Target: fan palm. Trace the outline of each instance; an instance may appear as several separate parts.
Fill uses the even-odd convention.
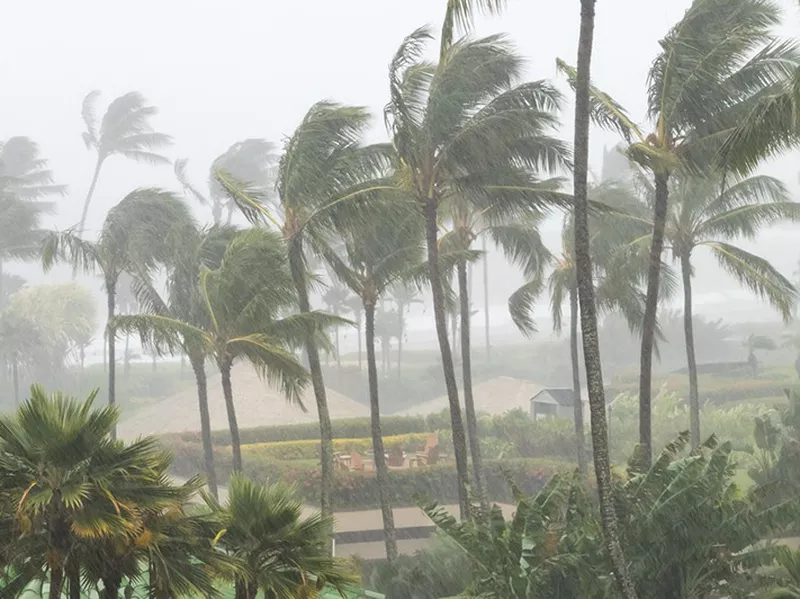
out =
[[[291,351],[306,335],[315,334],[320,324],[326,325],[337,319],[319,313],[291,314],[296,304],[296,295],[291,275],[287,267],[283,241],[278,236],[262,229],[256,228],[240,232],[228,245],[219,267],[214,270],[202,269],[198,284],[198,296],[205,311],[204,318],[206,326],[159,314],[145,314],[116,317],[115,328],[138,331],[144,345],[154,346],[160,343],[172,347],[203,348],[202,355],[213,357],[219,369],[231,436],[234,471],[242,471],[241,443],[232,387],[231,372],[234,361],[249,362],[262,377],[279,385],[287,400],[300,405],[300,393],[307,382],[307,373]]]
[[[44,200],[49,196],[66,194],[66,186],[55,185],[53,173],[47,168],[47,160],[41,158],[38,144],[25,137],[13,137],[0,143],[0,297],[6,293],[3,287],[3,266],[6,261],[19,259],[28,260],[38,255],[43,232],[40,223],[41,216],[51,212],[53,207],[51,202]]]
[[[106,335],[108,344],[109,376],[108,403],[115,405],[115,356],[116,332],[114,321],[118,281],[124,273],[147,273],[157,265],[165,263],[172,254],[174,237],[170,232],[192,219],[186,204],[167,191],[152,189],[137,189],[130,193],[108,213],[97,241],[89,241],[73,230],[50,233],[45,238],[42,251],[42,261],[46,272],[58,261],[67,261],[77,270],[83,270],[88,273],[100,271],[107,298],[107,324]]]
[[[545,81],[518,85],[522,62],[503,35],[474,40],[463,39],[447,47],[437,66],[421,59],[426,42],[432,38],[427,28],[422,28],[408,36],[396,53],[390,67],[390,101],[384,113],[399,161],[397,179],[401,188],[412,195],[426,218],[428,261],[436,326],[449,402],[455,459],[460,481],[460,506],[465,515],[468,510],[467,492],[468,472],[466,444],[450,343],[447,337],[446,304],[439,258],[439,221],[445,202],[457,197],[483,208],[498,202],[521,209],[541,207],[541,185],[530,172],[538,168],[553,169],[564,165],[565,150],[559,143],[547,138],[543,128],[556,124],[553,114],[561,95]]]
[[[245,139],[234,144],[225,152],[217,157],[211,164],[208,182],[209,190],[207,194],[201,191],[189,181],[186,171],[188,159],[175,160],[174,169],[176,177],[186,192],[193,196],[201,205],[211,207],[213,222],[220,225],[225,212],[226,223],[230,224],[236,206],[214,174],[219,171],[227,172],[238,180],[244,182],[263,193],[267,193],[274,180],[277,158],[274,144],[263,139]]]
[[[371,120],[367,109],[323,101],[312,106],[301,123],[286,142],[277,169],[275,198],[265,197],[258,188],[239,180],[222,170],[217,171],[216,178],[231,198],[250,220],[264,222],[278,229],[287,245],[290,269],[297,293],[299,309],[302,314],[311,314],[309,291],[311,282],[310,261],[326,247],[330,233],[340,222],[367,222],[370,216],[364,210],[364,203],[375,191],[387,188],[387,183],[375,179],[385,174],[389,166],[390,150],[384,145],[363,147],[361,139]],[[321,509],[326,516],[332,514],[333,454],[331,421],[319,356],[318,337],[309,332],[305,345],[320,424],[322,476]]]
[[[49,397],[41,387],[31,388],[31,398],[13,414],[0,418],[0,492],[9,505],[15,505],[14,517],[17,534],[2,550],[8,563],[20,566],[21,578],[15,583],[22,585],[49,572],[49,597],[59,599],[67,577],[71,597],[80,596],[81,543],[134,535],[141,530],[141,511],[167,505],[173,490],[159,486],[157,472],[165,472],[168,457],[153,438],[141,439],[128,446],[111,439],[118,417],[118,410],[111,405],[94,411],[92,404],[95,394],[81,402],[57,393]],[[31,571],[33,564],[40,571]]]
[[[700,414],[699,391],[694,342],[692,302],[692,252],[699,248],[708,248],[721,266],[741,284],[768,301],[779,311],[785,320],[790,319],[797,297],[795,287],[766,260],[730,243],[737,238],[754,239],[760,227],[784,220],[800,220],[800,204],[791,201],[787,190],[779,180],[765,176],[729,181],[726,185],[718,178],[674,177],[671,189],[672,202],[668,211],[665,229],[665,239],[681,269],[684,293],[684,329],[688,366],[692,448],[700,444]]]
[[[391,501],[391,488],[381,430],[378,379],[375,347],[376,325],[376,307],[391,287],[412,274],[414,266],[422,262],[424,251],[422,240],[422,224],[417,213],[412,208],[404,219],[398,222],[395,218],[372,221],[368,227],[359,226],[356,230],[342,230],[343,248],[342,253],[328,252],[325,259],[338,280],[360,298],[365,316],[365,325],[372,439],[375,465],[384,527],[387,558],[392,562],[397,556],[397,550]]]
[[[594,291],[589,224],[588,181],[589,130],[591,111],[590,95],[591,87],[591,65],[593,46],[596,0],[581,0],[579,37],[577,53],[577,68],[575,72],[574,166],[573,181],[575,232],[575,267],[584,351],[584,358],[590,407],[593,456],[604,536],[614,574],[623,597],[632,599],[636,597],[618,535],[618,523],[612,497],[607,421]]]
[[[304,518],[301,502],[296,499],[292,488],[282,483],[260,486],[237,474],[231,480],[227,502],[223,505],[207,496],[208,505],[220,520],[224,530],[218,539],[218,546],[242,562],[244,570],[235,577],[236,597],[240,599],[254,599],[259,592],[271,599],[293,599],[301,587],[321,588],[327,584],[342,592],[345,586],[353,582],[342,560],[328,556],[329,532],[333,525],[332,519],[318,514]]]
[[[722,149],[744,117],[757,108],[765,109],[760,100],[800,66],[800,53],[796,44],[779,40],[771,31],[780,23],[780,11],[774,3],[761,0],[695,0],[682,18],[661,42],[661,51],[654,61],[649,74],[647,117],[655,129],[648,135],[636,126],[617,102],[599,90],[592,88],[589,110],[597,122],[620,132],[629,143],[628,155],[653,174],[655,193],[647,298],[641,348],[640,390],[640,439],[644,458],[648,463],[652,459],[651,404],[652,357],[657,315],[659,282],[665,228],[668,213],[670,176],[678,172],[703,173],[719,163]],[[574,82],[574,71],[561,62],[560,66]]]
[[[98,123],[96,113],[96,102],[101,92],[94,90],[83,99],[82,116],[86,129],[82,135],[87,148],[96,152],[96,163],[92,179],[84,203],[80,222],[76,229],[78,236],[83,234],[90,204],[97,185],[102,167],[106,160],[113,155],[119,155],[132,160],[158,165],[169,164],[169,160],[156,151],[172,144],[171,136],[154,131],[150,121],[159,112],[156,108],[147,104],[147,100],[138,92],[129,92],[117,98],[110,103],[101,121]]]

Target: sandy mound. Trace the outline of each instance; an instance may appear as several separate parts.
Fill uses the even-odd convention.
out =
[[[237,365],[232,372],[232,386],[239,427],[243,429],[267,425],[283,425],[318,421],[316,406],[311,385],[307,389],[302,399],[307,413],[298,406],[289,404],[277,389],[262,381],[249,365]],[[129,418],[123,418],[119,426],[119,435],[123,438],[134,438],[139,435],[154,435],[172,432],[198,431],[200,427],[196,388],[193,384],[175,395],[140,410]],[[209,407],[212,430],[223,430],[229,428],[219,374],[208,378]],[[331,419],[369,417],[369,408],[328,388],[327,396]]]
[[[530,408],[530,399],[537,393],[545,387],[531,381],[501,376],[473,385],[473,393],[476,412],[480,413],[501,414],[514,409],[521,409],[527,412]],[[398,415],[425,415],[433,413],[438,413],[449,408],[447,396],[445,395],[399,412]],[[463,408],[463,393],[460,393],[459,398]]]

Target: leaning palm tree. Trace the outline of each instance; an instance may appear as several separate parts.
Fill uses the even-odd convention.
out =
[[[173,253],[175,238],[171,231],[192,219],[185,203],[169,192],[153,188],[136,190],[130,193],[107,214],[98,239],[90,242],[74,230],[49,233],[45,238],[42,250],[43,267],[47,272],[58,260],[70,263],[76,271],[82,270],[88,273],[99,271],[102,276],[107,302],[108,373],[109,377],[108,401],[111,406],[116,403],[115,388],[115,358],[116,332],[114,322],[118,283],[123,273],[148,273],[158,265],[166,262]]]
[[[299,396],[307,381],[307,373],[291,351],[309,334],[318,334],[320,323],[329,324],[335,320],[319,313],[293,314],[296,303],[296,294],[286,262],[283,242],[277,235],[258,228],[242,231],[228,245],[219,267],[214,270],[202,269],[198,284],[198,295],[205,310],[206,327],[172,317],[149,314],[116,317],[114,326],[119,329],[137,331],[145,344],[151,346],[160,342],[174,348],[183,346],[203,348],[203,353],[214,359],[221,375],[221,382],[230,429],[234,472],[242,469],[241,443],[233,393],[231,373],[235,361],[249,362],[263,378],[278,385],[287,400],[302,406]]]
[[[433,37],[425,27],[407,37],[393,58],[390,68],[390,101],[384,114],[399,159],[397,184],[413,196],[426,219],[428,262],[436,327],[448,397],[462,513],[468,513],[468,468],[466,443],[451,348],[447,334],[446,300],[443,287],[444,276],[440,266],[438,230],[442,205],[449,198],[462,197],[481,207],[498,201],[531,209],[541,206],[539,182],[527,167],[543,166],[547,169],[563,165],[564,149],[555,142],[541,146],[544,125],[554,122],[541,114],[552,114],[561,95],[546,82],[519,84],[522,62],[508,41],[502,35],[475,40],[463,39],[447,46],[436,66],[421,59],[426,43]]]
[[[328,555],[329,533],[333,525],[332,519],[319,514],[303,517],[302,503],[295,497],[293,488],[282,483],[258,485],[237,474],[231,479],[228,500],[222,505],[212,498],[206,497],[207,504],[220,521],[222,529],[217,542],[218,547],[240,561],[242,567],[235,577],[235,596],[239,599],[255,599],[260,592],[266,597],[277,599],[290,599],[301,596],[313,589],[322,589],[327,584],[343,594],[346,586],[354,582],[344,561]]]
[[[309,290],[313,278],[310,265],[313,258],[318,257],[327,245],[329,233],[340,222],[368,222],[371,213],[364,211],[364,203],[375,191],[389,187],[387,182],[376,181],[376,177],[384,176],[389,167],[391,152],[386,145],[362,146],[361,139],[369,124],[371,116],[366,109],[324,101],[312,106],[301,123],[286,142],[277,168],[275,197],[266,196],[256,187],[240,180],[223,170],[216,171],[217,181],[249,219],[278,229],[287,245],[290,269],[296,290],[300,313],[311,314]],[[309,333],[305,346],[320,424],[322,485],[321,506],[324,516],[332,515],[331,497],[334,471],[331,421],[319,355],[318,336]]]
[[[375,347],[376,327],[376,308],[385,296],[390,287],[411,274],[414,266],[421,263],[424,253],[421,222],[417,213],[409,209],[409,214],[400,221],[394,218],[373,221],[369,226],[342,230],[343,252],[326,252],[327,263],[339,281],[361,299],[365,318],[366,343],[372,442],[385,536],[387,560],[392,561],[398,556],[391,500],[391,486],[381,430],[378,379]]]
[[[209,169],[208,192],[204,192],[190,182],[187,172],[188,159],[175,160],[174,169],[176,177],[186,192],[198,201],[203,206],[210,206],[214,224],[221,224],[224,216],[226,223],[230,225],[236,206],[217,180],[215,173],[221,170],[266,194],[274,183],[277,158],[274,144],[264,139],[245,139],[234,144],[225,152],[214,159]]]
[[[648,465],[652,458],[651,409],[652,387],[652,358],[655,335],[664,237],[669,205],[669,180],[673,174],[686,173],[692,174],[705,173],[719,165],[725,145],[745,117],[754,118],[753,111],[766,109],[761,101],[800,66],[800,52],[796,43],[780,41],[772,31],[782,22],[777,4],[760,0],[695,0],[682,18],[661,41],[661,51],[654,61],[649,74],[647,118],[654,130],[648,135],[632,121],[618,103],[596,88],[590,88],[591,101],[588,109],[599,124],[616,129],[629,142],[628,155],[653,175],[655,192],[647,297],[641,347],[640,390],[640,441],[643,457]],[[575,72],[560,61],[560,66],[574,83]]]
[[[156,108],[147,104],[147,100],[138,92],[129,92],[117,98],[110,103],[101,121],[97,121],[95,105],[101,93],[96,90],[89,93],[83,101],[82,114],[86,129],[82,135],[87,148],[96,152],[96,163],[89,189],[85,198],[80,221],[76,229],[79,236],[83,234],[89,208],[97,185],[102,167],[106,160],[113,155],[119,155],[132,160],[158,165],[168,164],[169,160],[156,151],[172,144],[171,136],[154,131],[150,121],[158,112]]]
[[[590,407],[593,454],[604,537],[613,572],[619,588],[625,599],[634,599],[636,595],[619,538],[618,520],[613,501],[612,494],[606,411],[594,289],[589,223],[588,178],[591,72],[595,16],[595,0],[581,0],[580,26],[575,77],[574,180],[573,190],[574,196],[576,287],[577,285],[584,350],[584,358]]]
[[[173,234],[175,239],[174,250],[167,263],[166,295],[162,295],[147,275],[135,275],[133,285],[139,307],[142,313],[190,324],[199,329],[206,330],[211,326],[208,312],[198,284],[202,272],[219,268],[228,245],[237,234],[236,228],[225,226],[215,226],[199,228],[192,222],[188,222],[182,227],[176,228]],[[171,333],[166,336],[159,335],[161,321],[156,319],[150,322],[151,333],[142,339],[143,346],[149,348],[155,355],[168,354],[178,351],[187,357],[194,374],[198,397],[198,408],[204,455],[205,475],[209,490],[216,498],[218,491],[211,432],[206,366],[209,356],[208,348],[192,334],[184,335],[177,331],[177,347],[168,343],[176,338]]]
[[[693,251],[702,248],[708,248],[720,265],[742,285],[768,301],[780,312],[785,321],[791,319],[798,294],[791,282],[777,271],[767,260],[729,243],[739,238],[753,239],[761,227],[784,220],[800,221],[800,205],[792,201],[784,185],[776,179],[764,175],[750,178],[723,182],[720,178],[674,177],[670,192],[674,200],[670,205],[665,228],[665,240],[681,270],[684,294],[684,329],[689,379],[689,395],[692,447],[697,448],[701,442],[699,390],[694,339],[692,303]]]

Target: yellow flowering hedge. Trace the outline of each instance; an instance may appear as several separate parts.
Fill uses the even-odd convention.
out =
[[[319,440],[301,440],[299,441],[287,441],[247,444],[242,447],[243,459],[256,455],[276,460],[296,460],[319,459]],[[399,447],[408,452],[423,450],[429,435],[425,433],[410,433],[398,435],[385,436],[383,440],[387,452]],[[341,453],[349,453],[353,451],[357,451],[362,454],[372,450],[372,438],[354,438],[350,439],[333,439],[334,452]]]

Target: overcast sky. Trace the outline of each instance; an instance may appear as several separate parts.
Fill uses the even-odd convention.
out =
[[[92,172],[94,157],[82,144],[80,108],[83,97],[93,88],[103,92],[97,110],[101,115],[110,99],[131,90],[140,90],[160,111],[156,128],[176,138],[169,156],[190,158],[190,173],[197,183],[204,183],[209,163],[237,140],[253,136],[278,141],[291,132],[310,105],[323,98],[369,106],[378,116],[387,98],[387,64],[404,35],[426,22],[439,27],[444,0],[227,0],[140,0],[134,3],[109,0],[8,0],[3,3],[5,28],[0,41],[4,87],[0,99],[0,139],[22,134],[38,141],[59,182],[69,185],[69,195],[62,200],[57,223],[61,228],[76,224]],[[593,78],[638,117],[644,113],[646,75],[659,40],[689,5],[689,0],[599,0]],[[529,60],[530,79],[556,78],[555,57],[575,62],[579,1],[509,0],[509,9],[503,17],[481,19],[479,34],[506,31]],[[138,165],[115,156],[105,165],[88,221],[88,230],[96,230],[107,209],[135,187],[155,185],[176,188],[171,168]],[[784,227],[761,238],[760,251],[790,275],[800,253],[793,229]],[[768,167],[769,173],[780,175],[797,191],[798,170],[796,154]],[[698,284],[700,293],[719,290],[726,279],[714,275],[703,261]],[[603,146],[616,141],[610,134],[592,133],[592,168],[599,172]],[[571,140],[571,108],[567,106],[562,136]],[[786,34],[797,30],[798,14],[789,12]],[[376,119],[373,140],[385,136],[381,119]],[[26,269],[32,281],[42,279]],[[507,279],[509,271],[502,269],[500,279]],[[557,231],[547,237],[557,243]]]

